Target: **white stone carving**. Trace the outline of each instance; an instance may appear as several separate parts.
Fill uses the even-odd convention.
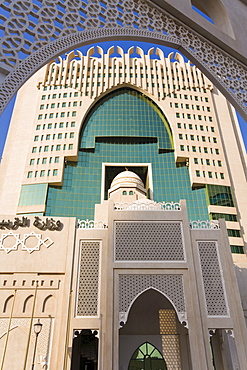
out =
[[[97,229],[104,229],[108,228],[108,223],[107,221],[103,221],[99,220],[98,221],[90,220],[82,220],[78,219],[77,224],[77,228],[80,229],[92,229],[90,228]]]
[[[4,250],[7,254],[8,253],[13,250],[17,250],[20,243],[19,234],[15,234],[11,231],[6,234],[2,234],[0,238],[0,250]],[[15,239],[15,243],[13,243],[13,245],[9,247],[5,247],[3,243],[10,237]]]
[[[217,220],[203,221],[197,220],[199,221],[190,221],[190,223],[189,225],[191,229],[211,229],[216,230],[220,229],[219,221]]]
[[[3,10],[1,16],[1,23],[0,28],[3,34],[0,45],[0,62],[9,73],[1,87],[0,102],[1,111],[10,99],[22,84],[36,71],[54,57],[82,43],[98,40],[103,40],[107,37],[114,39],[121,37],[141,38],[176,45],[185,50],[196,61],[198,66],[202,66],[214,80],[236,104],[241,111],[247,113],[247,74],[246,67],[240,62],[191,29],[180,21],[175,19],[163,9],[144,0],[138,0],[118,1],[108,0],[103,3],[98,0],[92,0],[75,2],[70,0],[58,1],[52,1],[45,0],[39,3],[31,0],[5,0],[0,6]]]
[[[139,201],[138,203],[134,202],[135,203],[122,202],[118,202],[114,203],[114,210],[120,211],[118,210],[137,211],[148,210],[152,211],[157,210],[176,211],[180,211],[181,207],[179,203],[173,202],[157,202],[151,201],[147,203],[145,200],[143,202]]]
[[[24,234],[23,238],[21,240],[19,234],[16,234],[11,231],[10,232],[6,234],[2,234],[0,238],[0,250],[4,250],[7,253],[18,250],[18,246],[20,245],[22,250],[31,253],[34,251],[38,251],[43,244],[46,248],[49,248],[54,242],[49,238],[51,237],[47,237],[43,240],[42,241],[42,236],[41,234],[37,234],[33,231],[28,234]],[[11,237],[15,239],[15,243],[13,243],[13,245],[9,247],[5,247],[3,243],[9,237]],[[35,238],[36,242],[34,246],[32,247],[27,247],[26,243],[27,243],[28,238]]]

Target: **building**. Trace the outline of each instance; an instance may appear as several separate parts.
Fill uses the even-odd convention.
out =
[[[86,56],[77,51],[49,64],[34,75],[19,91],[1,167],[0,186],[1,228],[0,251],[2,257],[1,280],[2,310],[1,315],[2,369],[18,369],[22,361],[25,368],[31,365],[35,336],[31,328],[38,317],[43,325],[37,347],[36,368],[79,369],[149,369],[151,365],[164,369],[244,369],[246,361],[244,314],[247,308],[244,280],[246,272],[246,228],[247,219],[245,203],[246,177],[246,157],[234,109],[223,96],[197,68],[177,53],[165,57],[161,49],[150,49],[146,56],[141,48],[130,48],[126,54],[120,47],[112,47],[106,53],[99,47],[89,49]],[[13,363],[13,348],[18,355]],[[237,285],[234,267],[237,273],[240,295]]]

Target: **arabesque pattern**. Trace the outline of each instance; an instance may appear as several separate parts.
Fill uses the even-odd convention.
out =
[[[2,12],[0,25],[3,35],[0,44],[0,61],[6,70],[13,71],[7,77],[1,89],[0,104],[2,110],[16,90],[40,67],[56,56],[84,42],[102,39],[123,37],[127,38],[152,39],[157,42],[179,45],[191,55],[213,78],[238,105],[242,111],[247,112],[247,78],[246,68],[238,61],[174,18],[168,13],[145,0],[121,0],[117,1],[109,0],[102,1],[96,0],[81,1],[69,0],[42,0],[7,0],[1,3]],[[20,63],[22,59],[26,60]]]

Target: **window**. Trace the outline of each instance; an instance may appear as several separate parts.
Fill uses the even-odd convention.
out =
[[[56,170],[55,168],[53,171],[53,176],[57,176],[58,172],[57,168]]]
[[[134,194],[132,190],[130,192],[129,190],[129,195],[133,195]]]
[[[176,118],[180,118],[180,113],[176,113]]]
[[[74,132],[71,132],[70,134],[70,138],[74,138]]]
[[[212,172],[210,170],[208,173],[209,178],[212,178]]]
[[[37,151],[37,147],[33,147],[32,149],[32,153],[36,153]]]
[[[38,116],[38,120],[41,120],[42,118],[42,114],[39,114]]]
[[[34,138],[34,141],[38,141],[39,137],[37,134]]]
[[[175,103],[175,108],[178,108],[179,107],[178,103]]]
[[[198,115],[198,120],[202,120],[202,116],[200,115]]]
[[[42,159],[42,164],[46,164],[47,162],[47,158],[46,157]]]
[[[74,95],[74,97],[78,97],[78,92],[75,92]]]
[[[41,99],[44,100],[45,100],[46,96],[47,95],[42,95]]]
[[[220,178],[223,179],[224,179],[224,173],[220,173]]]
[[[181,128],[181,123],[177,123],[177,127],[180,128]]]
[[[40,177],[44,177],[45,173],[45,171],[43,170],[41,170],[40,175]]]
[[[218,162],[218,166],[220,166],[221,168],[222,164],[222,163],[219,159]]]
[[[214,143],[217,143],[217,138],[214,137],[213,140]]]
[[[52,97],[54,100],[56,98],[56,94],[53,94]]]
[[[194,163],[197,164],[198,164],[198,158],[194,158]]]
[[[196,105],[196,109],[199,110],[200,110],[200,106],[198,105]]]
[[[191,119],[191,114],[187,114],[187,118],[190,119]]]
[[[180,150],[182,151],[186,150],[184,148],[184,145],[180,145]]]
[[[29,171],[27,175],[27,178],[31,178],[32,176],[32,171]]]
[[[49,116],[49,118],[53,118],[54,114],[52,113],[50,113]]]
[[[55,157],[54,162],[55,163],[59,163],[59,157]]]
[[[212,122],[213,121],[212,117],[209,117],[209,121]]]
[[[67,149],[72,150],[73,148],[73,144],[69,144],[69,148]]]
[[[210,165],[210,160],[208,159],[206,159],[206,164],[209,165]]]
[[[75,122],[73,122],[75,121],[71,122],[71,127],[75,127]]]
[[[76,116],[76,111],[73,111],[72,114],[72,116]]]
[[[189,124],[189,129],[193,129],[193,128],[192,124]]]
[[[63,102],[62,105],[62,107],[66,107],[66,102]]]
[[[36,130],[40,130],[41,129],[41,125],[37,125],[36,128]]]
[[[205,142],[206,141],[206,137],[204,136],[202,136],[202,141]]]
[[[49,147],[47,146],[44,147],[44,152],[47,152]]]
[[[59,151],[61,150],[61,145],[60,144],[56,146],[56,150]]]
[[[46,136],[46,140],[50,140],[50,136],[52,135],[48,134]]]
[[[190,135],[190,139],[193,140],[194,140],[194,135]]]
[[[180,132],[179,137],[179,139],[183,139],[183,136]]]
[[[44,109],[44,104],[42,104],[41,106],[40,104],[40,109]]]
[[[62,133],[59,133],[58,135],[58,139],[62,139]]]
[[[63,97],[66,98],[67,97],[67,93],[63,93]]]
[[[194,146],[192,146],[192,151],[195,152],[196,152],[196,147]]]
[[[206,147],[204,147],[204,153],[208,153],[208,148]]]
[[[196,177],[200,177],[200,171],[198,170],[196,170]]]
[[[122,191],[122,195],[127,195],[127,191]]]
[[[73,102],[73,106],[77,106],[77,102],[75,102],[77,101]]]
[[[219,149],[215,149],[215,152],[218,156],[219,154]]]
[[[65,117],[65,112],[61,112],[60,116],[63,117]]]
[[[47,126],[48,129],[51,129],[52,128],[52,124],[50,122]]]

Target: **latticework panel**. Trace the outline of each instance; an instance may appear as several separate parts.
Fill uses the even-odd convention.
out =
[[[119,276],[119,312],[127,312],[130,306],[134,299],[144,291],[150,288],[156,289],[168,297],[172,301],[178,312],[185,312],[185,303],[184,296],[183,279],[182,275],[160,275],[162,274],[154,275],[148,275],[144,274],[138,275],[134,274],[130,275],[123,275],[125,274]]]
[[[143,222],[115,222],[115,261],[184,261],[184,250],[181,222]]]
[[[181,369],[180,353],[179,344],[179,339],[177,334],[176,319],[176,315],[174,310],[168,309],[160,309],[159,312],[160,334],[162,335],[162,353],[166,361],[167,369],[177,369],[177,370]]]
[[[77,315],[82,316],[97,316],[98,312],[98,302],[99,280],[100,249],[100,242],[82,242],[81,245],[80,273],[79,278],[78,299],[77,310]]]
[[[198,247],[199,251],[203,282],[207,309],[208,315],[228,315],[225,296],[219,259],[217,251],[217,246],[216,242],[208,242],[204,241],[202,242],[198,242]]]

